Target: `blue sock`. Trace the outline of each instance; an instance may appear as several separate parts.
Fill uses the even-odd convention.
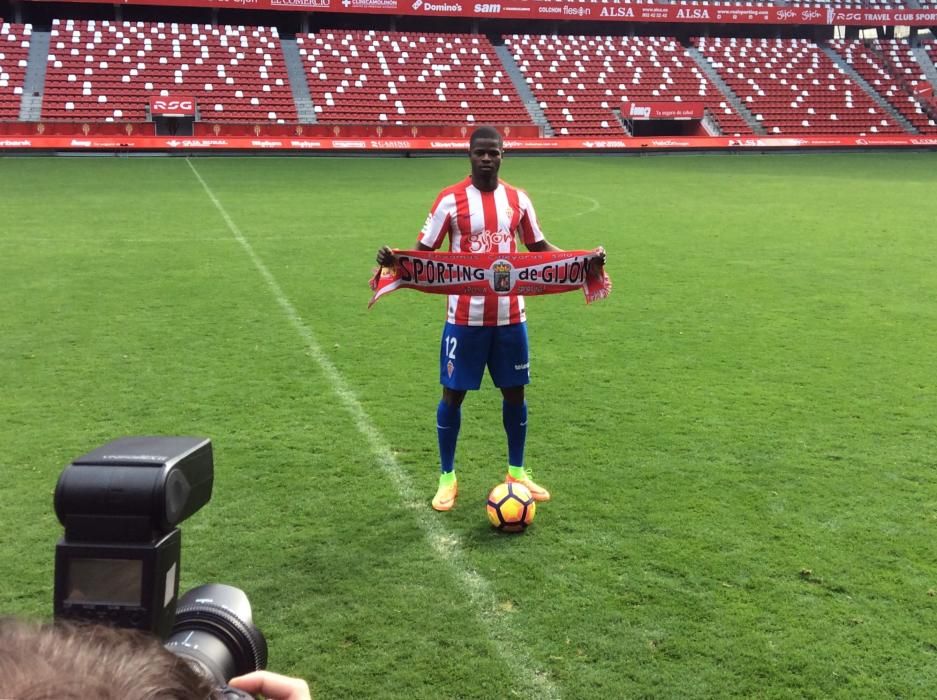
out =
[[[451,406],[440,400],[437,409],[437,430],[441,468],[442,473],[451,473],[454,469],[454,459],[461,422],[461,406]]]
[[[507,436],[509,466],[521,467],[524,465],[524,454],[527,430],[527,406],[526,402],[519,405],[514,405],[503,401],[503,423]]]

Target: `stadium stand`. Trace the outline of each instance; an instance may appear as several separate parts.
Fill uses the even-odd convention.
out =
[[[724,80],[753,113],[769,134],[860,134],[904,133],[903,129],[892,121],[865,91],[857,85],[812,41],[805,39],[770,39],[707,38],[701,37],[693,40]]]
[[[0,120],[14,120],[19,118],[23,89],[23,83],[26,71],[32,29],[31,25],[6,23],[0,20]]]
[[[39,134],[98,122],[106,129],[127,126],[127,133],[146,122],[151,97],[195,97],[199,110],[198,121],[210,123],[200,133],[232,129],[252,133],[301,133],[315,122],[339,134],[338,127],[423,126],[459,131],[478,123],[522,126],[531,133],[586,138],[621,138],[643,123],[629,121],[628,103],[692,103],[706,106],[706,129],[728,136],[777,135],[937,134],[937,105],[924,54],[937,61],[937,43],[932,39],[825,40],[737,37],[693,38],[685,45],[675,36],[517,34],[491,35],[357,29],[324,29],[296,36],[295,45],[304,70],[299,71],[292,40],[281,44],[277,27],[138,21],[55,19],[49,32],[0,20],[0,121],[34,123],[42,113]],[[829,2],[703,0],[698,6],[728,4],[832,7]],[[903,7],[899,0],[837,0],[836,6],[872,8]],[[675,135],[704,135],[698,123],[684,128],[672,122]],[[670,0],[674,4],[691,4],[691,0]],[[925,0],[906,0],[912,7]],[[8,123],[4,133],[17,133]]]
[[[296,120],[296,112],[278,39],[277,28],[194,25],[166,23],[55,20],[53,24],[42,113],[43,119],[85,119],[105,121],[141,120],[145,118],[149,98],[181,94],[196,97],[202,121],[263,121],[283,123]]]
[[[911,123],[921,133],[937,133],[937,123],[915,96],[915,89],[927,82],[906,41],[877,40],[868,45],[860,40],[833,40],[829,44],[842,55],[868,83]]]
[[[489,122],[503,124],[529,124],[531,119],[489,40],[485,36],[464,34],[437,34],[372,31],[322,30],[317,33],[297,37],[297,45],[307,67],[306,76],[318,121],[323,123],[466,124]]]
[[[727,105],[724,98],[687,55],[674,37],[599,37],[513,34],[503,37],[527,82],[557,134],[576,136],[621,136],[625,134],[619,111],[623,103],[640,100],[704,102],[724,133],[741,135],[753,133],[745,121]]]

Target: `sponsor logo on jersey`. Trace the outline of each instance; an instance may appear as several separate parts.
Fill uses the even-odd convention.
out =
[[[469,244],[470,252],[496,252],[496,248],[503,243],[510,243],[513,237],[511,233],[503,231],[493,232],[486,230],[477,234],[472,233],[469,237]]]

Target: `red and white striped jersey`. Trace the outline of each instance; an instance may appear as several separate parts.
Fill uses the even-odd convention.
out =
[[[438,196],[421,230],[417,241],[435,250],[441,246],[448,234],[450,252],[509,253],[517,252],[516,234],[526,246],[544,240],[532,203],[526,193],[502,181],[493,192],[483,192],[473,186],[470,177],[443,190]],[[483,326],[516,324],[527,320],[523,296],[511,295],[489,299],[483,296],[449,295],[448,300],[448,322],[460,325]]]

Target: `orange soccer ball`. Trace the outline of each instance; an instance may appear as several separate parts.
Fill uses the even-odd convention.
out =
[[[505,532],[523,532],[533,521],[536,511],[536,504],[529,490],[523,484],[515,482],[497,484],[489,493],[486,508],[489,520],[496,529]]]

